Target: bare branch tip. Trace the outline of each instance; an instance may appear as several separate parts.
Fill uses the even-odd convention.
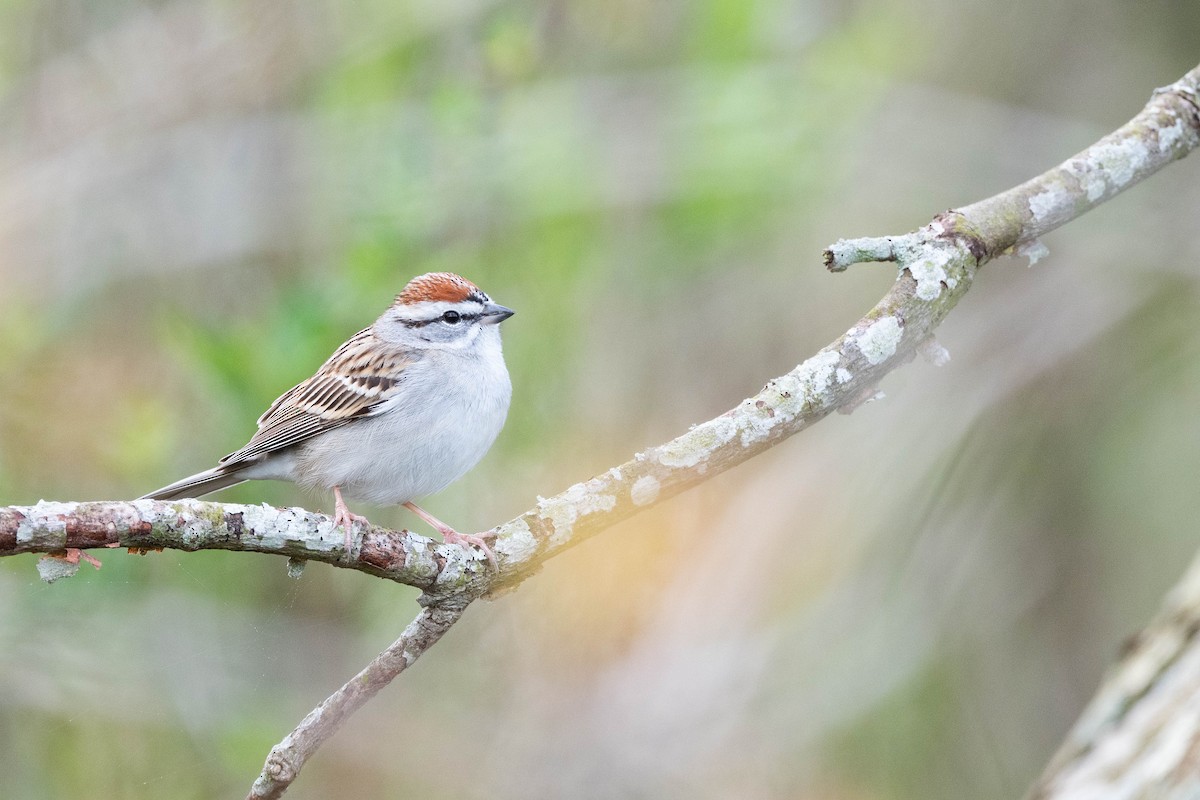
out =
[[[896,252],[893,237],[865,237],[854,239],[840,239],[824,251],[823,258],[826,267],[832,272],[843,272],[852,264],[874,262],[897,261],[899,257]]]
[[[842,272],[847,269],[847,265],[839,263],[832,249],[825,249],[822,254],[822,260],[826,268],[831,272]]]

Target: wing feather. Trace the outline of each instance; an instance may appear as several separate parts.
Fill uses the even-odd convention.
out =
[[[368,416],[394,396],[402,382],[404,369],[415,360],[412,355],[387,345],[376,338],[370,327],[357,333],[339,348],[312,377],[282,394],[258,420],[258,430],[245,446],[221,459],[221,464],[236,464],[287,448],[364,416]]]

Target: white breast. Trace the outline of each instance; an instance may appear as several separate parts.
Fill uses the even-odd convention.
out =
[[[295,481],[312,488],[329,489],[338,485],[352,498],[383,505],[401,504],[441,490],[473,467],[489,449],[504,424],[511,398],[511,384],[502,356],[498,331],[492,328],[467,352],[432,352],[406,369],[399,394],[373,414],[321,435],[297,447],[293,473]]]

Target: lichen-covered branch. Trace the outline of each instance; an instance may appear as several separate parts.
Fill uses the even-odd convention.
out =
[[[344,534],[328,516],[302,509],[206,502],[197,500],[171,501],[138,500],[121,502],[60,503],[43,501],[33,506],[0,507],[0,556],[28,553],[60,554],[72,550],[118,547],[145,550],[168,548],[181,550],[220,549],[283,555],[296,562],[319,561],[368,573],[439,594],[450,592],[466,571],[473,555],[460,547],[446,545],[408,531],[394,531],[374,526],[359,526],[354,551],[349,555],[344,552]],[[69,567],[41,566],[45,578],[56,579],[74,571]]]
[[[982,247],[979,264],[1027,244],[1106,201],[1195,149],[1200,135],[1200,67],[1196,67],[1171,86],[1159,88],[1143,110],[1122,127],[1056,167],[1016,187],[953,212],[973,241]],[[920,236],[912,234],[894,237],[872,237],[838,241],[825,252],[825,261],[831,271],[842,271],[852,264],[870,261],[892,261],[928,269],[921,261],[925,244]]]
[[[1163,608],[1149,626],[1127,644],[1124,652],[1046,770],[1028,796],[1028,800],[1135,800],[1139,798],[1192,798],[1200,796],[1200,556],[1166,599]]]
[[[627,517],[743,462],[837,410],[855,406],[891,370],[910,359],[969,288],[979,266],[1067,222],[1197,148],[1200,140],[1200,72],[1199,66],[1170,87],[1158,90],[1144,109],[1128,123],[1064,163],[1019,186],[963,208],[942,213],[923,229],[903,235],[838,241],[825,252],[825,262],[835,272],[861,260],[896,261],[900,271],[896,283],[880,302],[842,336],[737,406],[666,443],[639,453],[631,460],[537,504],[522,516],[496,527],[499,570],[492,572],[482,558],[461,557],[461,548],[445,548],[420,535],[374,529],[360,533],[354,554],[341,554],[340,537],[327,517],[294,509],[204,503],[199,501],[66,504],[0,508],[0,555],[103,546],[213,548],[270,552],[357,568],[424,589],[432,598],[455,592],[476,596],[521,582],[546,559]]]
[[[745,461],[837,410],[851,410],[872,394],[881,378],[918,352],[945,352],[930,343],[934,330],[971,286],[978,267],[997,256],[1029,247],[1041,235],[1074,218],[1195,149],[1200,142],[1200,67],[1158,92],[1132,121],[1061,165],[1017,187],[961,209],[944,212],[921,230],[898,236],[839,241],[824,252],[825,263],[835,272],[861,261],[895,261],[900,275],[883,299],[842,336],[729,411],[549,499],[540,499],[528,512],[494,529],[498,567],[493,571],[480,554],[434,544],[422,536],[378,530],[359,531],[353,553],[343,554],[328,518],[299,511],[185,501],[181,503],[40,504],[33,507],[0,509],[0,555],[109,545],[256,550],[361,569],[422,588],[425,611],[413,625],[438,619],[438,633],[417,649],[404,636],[387,652],[398,651],[406,665],[425,651],[473,599],[515,587],[551,557],[630,516]],[[275,750],[260,781],[278,797],[321,738],[305,739],[308,720]],[[315,711],[323,737],[400,670],[368,668],[362,677],[371,687],[367,695],[344,688]]]

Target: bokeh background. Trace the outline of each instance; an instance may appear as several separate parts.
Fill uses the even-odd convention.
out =
[[[887,264],[827,275],[819,251],[837,237],[900,232],[1043,171],[1126,120],[1160,87],[1196,64],[1200,6],[1190,0],[576,0],[252,1],[2,0],[0,33],[0,503],[130,498],[206,466],[247,439],[259,412],[383,309],[410,276],[435,269],[462,272],[520,313],[504,326],[515,397],[508,426],[484,463],[425,507],[463,529],[481,529],[728,408],[844,331],[892,282]],[[1047,760],[1127,637],[1147,619],[1197,548],[1200,405],[1200,160],[1181,163],[1046,239],[1051,255],[1032,268],[1013,258],[991,264],[939,333],[953,360],[941,369],[917,361],[885,380],[886,399],[831,419],[749,463],[556,559],[516,593],[477,606],[443,642],[357,716],[310,763],[290,795],[299,798],[795,798],[881,800],[1019,797]],[[282,560],[241,553],[109,553],[70,581],[41,585],[30,556],[0,562],[0,796],[7,798],[206,798],[243,796],[272,743],[397,635],[416,609],[413,590],[317,564],[289,580]],[[218,497],[331,510],[330,498],[260,482]],[[380,524],[415,525],[398,510],[361,508]]]

